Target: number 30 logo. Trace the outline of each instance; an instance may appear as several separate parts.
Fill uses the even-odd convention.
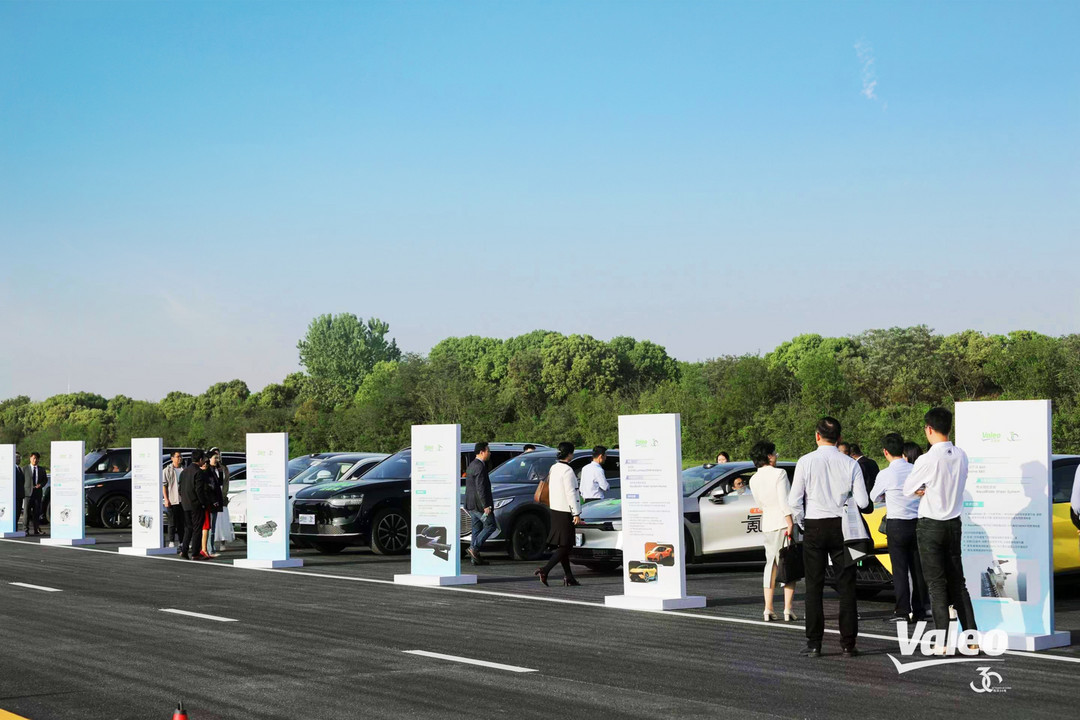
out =
[[[980,673],[981,679],[981,687],[976,687],[974,681],[968,684],[974,692],[981,693],[993,692],[996,689],[992,686],[995,680],[999,685],[1002,681],[1002,677],[999,673],[994,672],[988,667],[980,667],[976,669]]]

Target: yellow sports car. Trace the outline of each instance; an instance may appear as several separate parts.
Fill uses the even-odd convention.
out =
[[[1070,511],[1070,498],[1080,459],[1078,455],[1053,455],[1052,460],[1052,498],[1053,566],[1055,574],[1080,572],[1080,543],[1078,539],[1078,531],[1071,518]],[[860,597],[869,597],[882,590],[892,589],[891,563],[887,546],[887,537],[878,530],[885,513],[885,507],[883,502],[872,513],[864,516],[874,543],[875,555],[860,562],[857,574],[857,586]]]

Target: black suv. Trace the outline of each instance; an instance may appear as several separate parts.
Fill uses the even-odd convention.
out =
[[[299,491],[294,499],[290,533],[293,539],[313,546],[322,553],[336,553],[351,545],[367,545],[376,553],[386,555],[402,554],[408,551],[410,544],[411,449],[404,449],[388,458],[359,478],[346,477],[341,480],[324,483]],[[522,443],[490,443],[490,465],[496,466],[525,452]],[[461,475],[474,457],[474,443],[461,443]]]

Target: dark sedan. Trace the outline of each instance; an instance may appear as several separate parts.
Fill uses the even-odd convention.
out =
[[[385,555],[402,554],[408,551],[410,544],[411,449],[404,449],[386,459],[359,479],[344,478],[339,481],[320,484],[298,492],[294,501],[290,533],[294,540],[310,544],[322,553],[336,553],[351,545],[367,545],[376,553]],[[523,444],[490,443],[492,466],[497,465],[524,452]],[[461,443],[461,466],[462,474],[474,455],[474,443]]]

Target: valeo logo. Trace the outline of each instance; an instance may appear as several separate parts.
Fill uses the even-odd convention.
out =
[[[994,657],[1003,655],[1008,648],[1008,637],[1004,631],[996,629],[981,633],[976,630],[967,630],[957,633],[958,625],[955,621],[950,623],[948,629],[937,629],[926,632],[926,621],[918,621],[913,632],[909,637],[907,622],[897,622],[897,639],[902,657],[913,657],[918,650],[924,656],[934,658],[904,663],[892,655],[888,655],[899,674],[944,664],[985,661],[985,657],[979,657],[981,651],[984,655]]]
[[[1002,437],[1001,433],[991,432],[984,432],[980,435],[983,442],[987,442],[996,443],[1001,442]]]

